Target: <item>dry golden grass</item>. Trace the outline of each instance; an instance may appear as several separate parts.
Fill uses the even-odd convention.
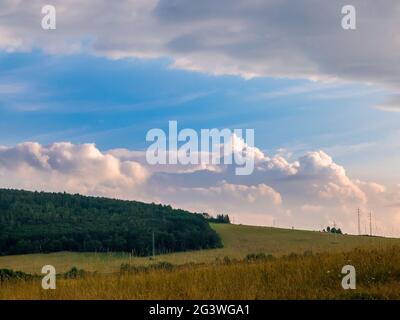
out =
[[[340,252],[314,254],[309,256],[282,257],[272,261],[219,263],[185,266],[177,267],[171,271],[157,270],[133,274],[125,273],[87,275],[79,279],[57,279],[57,290],[42,290],[40,280],[23,281],[19,280],[3,282],[0,287],[0,299],[7,299],[390,299],[400,299],[400,247],[388,247],[383,249],[355,250],[346,253]],[[354,265],[357,272],[357,290],[345,290],[341,288],[342,268],[346,264]]]

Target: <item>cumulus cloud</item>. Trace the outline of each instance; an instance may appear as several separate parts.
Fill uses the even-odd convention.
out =
[[[352,179],[348,176],[344,167],[339,165],[326,153],[320,150],[307,153],[296,160],[291,161],[279,154],[269,157],[256,148],[255,172],[249,176],[235,176],[233,166],[227,166],[222,170],[213,172],[201,169],[191,172],[155,172],[148,181],[163,199],[173,199],[174,204],[180,204],[194,210],[204,210],[209,207],[208,212],[228,212],[233,213],[237,220],[243,223],[272,224],[272,220],[278,225],[287,227],[295,225],[313,229],[335,223],[342,226],[347,232],[357,232],[356,208],[360,208],[363,212],[362,221],[368,223],[369,209],[374,212],[374,226],[382,232],[387,232],[389,225],[385,221],[393,221],[398,209],[387,210],[388,203],[400,203],[394,200],[399,198],[400,192],[389,191],[386,187],[375,182]],[[268,196],[258,192],[264,188],[269,188]],[[229,197],[227,190],[233,191]]]
[[[100,151],[92,144],[75,145],[70,143],[55,143],[47,147],[33,142],[26,142],[13,147],[0,147],[0,186],[5,187],[21,188],[33,190],[65,191],[69,192],[125,198],[140,197],[138,187],[146,181],[148,174],[147,169],[135,161],[123,161],[109,154],[105,154]]]
[[[299,159],[299,167],[296,173],[297,177],[308,180],[310,185],[310,191],[315,194],[321,199],[338,203],[345,201],[353,201],[362,203],[366,203],[367,200],[365,195],[359,187],[347,176],[344,168],[334,162],[332,158],[323,151],[316,152],[310,152]]]
[[[271,225],[273,220],[278,225],[284,227],[294,226],[315,229],[335,222],[349,232],[356,232],[355,210],[359,207],[365,212],[372,209],[380,217],[378,223],[382,231],[387,225],[384,219],[394,219],[400,212],[400,188],[390,189],[375,182],[362,181],[348,177],[344,168],[333,161],[329,155],[322,151],[309,152],[295,160],[291,161],[280,154],[270,157],[255,147],[256,160],[254,173],[248,176],[238,176],[234,174],[234,165],[220,165],[213,169],[195,165],[186,171],[182,165],[151,166],[146,163],[144,152],[121,149],[101,151],[93,144],[76,145],[68,142],[55,143],[46,146],[33,142],[27,142],[12,147],[0,146],[0,187],[53,191],[61,191],[169,204],[198,212],[225,213],[232,215],[239,223]]]
[[[341,26],[341,7],[349,3],[339,0],[324,2],[313,0],[306,0],[294,3],[290,0],[248,0],[197,1],[193,0],[123,0],[111,4],[107,0],[71,1],[56,0],[52,2],[57,8],[57,30],[49,32],[40,29],[41,7],[48,3],[43,0],[22,1],[16,0],[7,0],[0,3],[2,18],[0,22],[0,48],[9,51],[23,51],[38,47],[49,52],[87,52],[114,58],[131,57],[150,58],[166,56],[172,58],[174,67],[216,74],[234,74],[249,78],[257,75],[270,76],[297,77],[312,79],[359,81],[365,83],[377,83],[398,88],[400,79],[399,37],[396,33],[400,19],[400,3],[396,0],[378,2],[371,0],[355,0],[351,2],[357,9],[357,30],[344,31]]]
[[[227,213],[234,217],[239,221],[250,223],[252,221],[258,223],[261,221],[271,223],[274,217],[282,214],[282,199],[279,193],[272,188],[265,184],[252,185],[252,186],[236,184],[230,184],[225,181],[221,181],[216,185],[205,187],[179,187],[157,188],[157,194],[165,201],[167,200],[174,205],[182,207],[198,212],[206,212],[213,214]]]

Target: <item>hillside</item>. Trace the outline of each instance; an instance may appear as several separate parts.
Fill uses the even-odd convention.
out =
[[[400,239],[345,235],[336,235],[319,232],[239,225],[217,224],[210,225],[220,236],[224,244],[223,248],[165,254],[156,256],[156,261],[166,261],[174,264],[199,263],[208,263],[228,257],[232,259],[243,259],[247,254],[260,252],[273,255],[277,257],[294,253],[302,253],[306,251],[319,252],[348,252],[356,248],[365,249],[380,249],[394,245],[400,245]],[[0,257],[0,268],[8,268],[33,273],[39,273],[43,265],[48,264],[54,265],[58,272],[64,272],[75,266],[89,271],[110,272],[119,271],[121,264],[126,263],[133,265],[147,265],[156,262],[151,259],[143,257],[136,257],[129,254],[119,253],[91,253],[59,252],[48,254],[34,254]]]
[[[30,192],[24,191],[0,189],[0,255],[9,255],[25,253],[42,253],[64,251],[93,252],[129,252],[137,256],[144,256],[152,254],[153,234],[155,241],[155,250],[159,253],[221,247],[221,243],[217,233],[211,229],[206,219],[201,214],[195,214],[182,210],[173,209],[169,206],[103,198],[90,197],[60,193]]]

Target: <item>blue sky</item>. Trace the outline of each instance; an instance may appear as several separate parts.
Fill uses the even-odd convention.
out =
[[[33,190],[61,191],[164,203],[190,210],[214,213],[229,212],[239,222],[271,225],[275,219],[278,226],[295,226],[314,229],[335,222],[346,232],[356,232],[355,210],[372,211],[382,234],[400,234],[392,228],[400,222],[400,118],[400,44],[397,33],[389,30],[399,30],[400,2],[393,0],[378,3],[372,0],[353,0],[357,21],[355,29],[343,29],[342,0],[326,1],[305,0],[294,5],[292,0],[220,0],[121,0],[112,4],[107,0],[86,0],[84,5],[64,0],[52,0],[58,22],[55,30],[42,29],[44,0],[0,2],[0,163],[0,186]],[[253,173],[245,177],[232,176],[230,167],[184,166],[153,167],[144,160],[144,152],[149,145],[145,138],[148,131],[155,128],[167,129],[170,120],[177,120],[179,129],[188,128],[197,130],[211,128],[254,129],[257,152]]]
[[[389,143],[384,152],[372,153],[369,145],[383,141],[388,137],[397,135],[399,114],[378,110],[373,107],[385,99],[386,90],[365,85],[297,80],[263,77],[247,80],[239,76],[219,76],[171,68],[171,59],[146,59],[128,58],[116,60],[84,54],[62,55],[50,55],[37,50],[27,53],[0,53],[0,87],[4,89],[0,97],[0,145],[13,145],[25,141],[36,141],[46,145],[60,140],[76,143],[94,142],[102,150],[117,148],[144,150],[148,145],[145,140],[146,132],[153,128],[167,128],[168,120],[177,120],[180,128],[255,128],[256,146],[270,154],[274,154],[279,149],[284,148],[295,154],[317,149],[331,150],[331,155],[342,164],[351,168],[350,174],[365,176],[375,171],[380,179],[392,179],[393,175],[380,169],[383,163],[389,164],[400,156]],[[364,166],[358,167],[361,161]]]

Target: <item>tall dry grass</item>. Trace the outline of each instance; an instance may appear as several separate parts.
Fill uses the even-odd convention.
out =
[[[17,280],[3,282],[0,286],[0,299],[7,299],[396,299],[400,298],[400,247],[392,247],[380,250],[356,250],[346,253],[326,253],[309,255],[292,255],[268,261],[257,261],[253,262],[225,260],[211,264],[183,266],[167,270],[152,270],[135,273],[123,272],[112,274],[89,274],[77,279],[57,279],[57,290],[42,290],[40,279],[27,281]],[[344,290],[341,286],[341,268],[346,264],[354,265],[357,272],[357,290]]]

